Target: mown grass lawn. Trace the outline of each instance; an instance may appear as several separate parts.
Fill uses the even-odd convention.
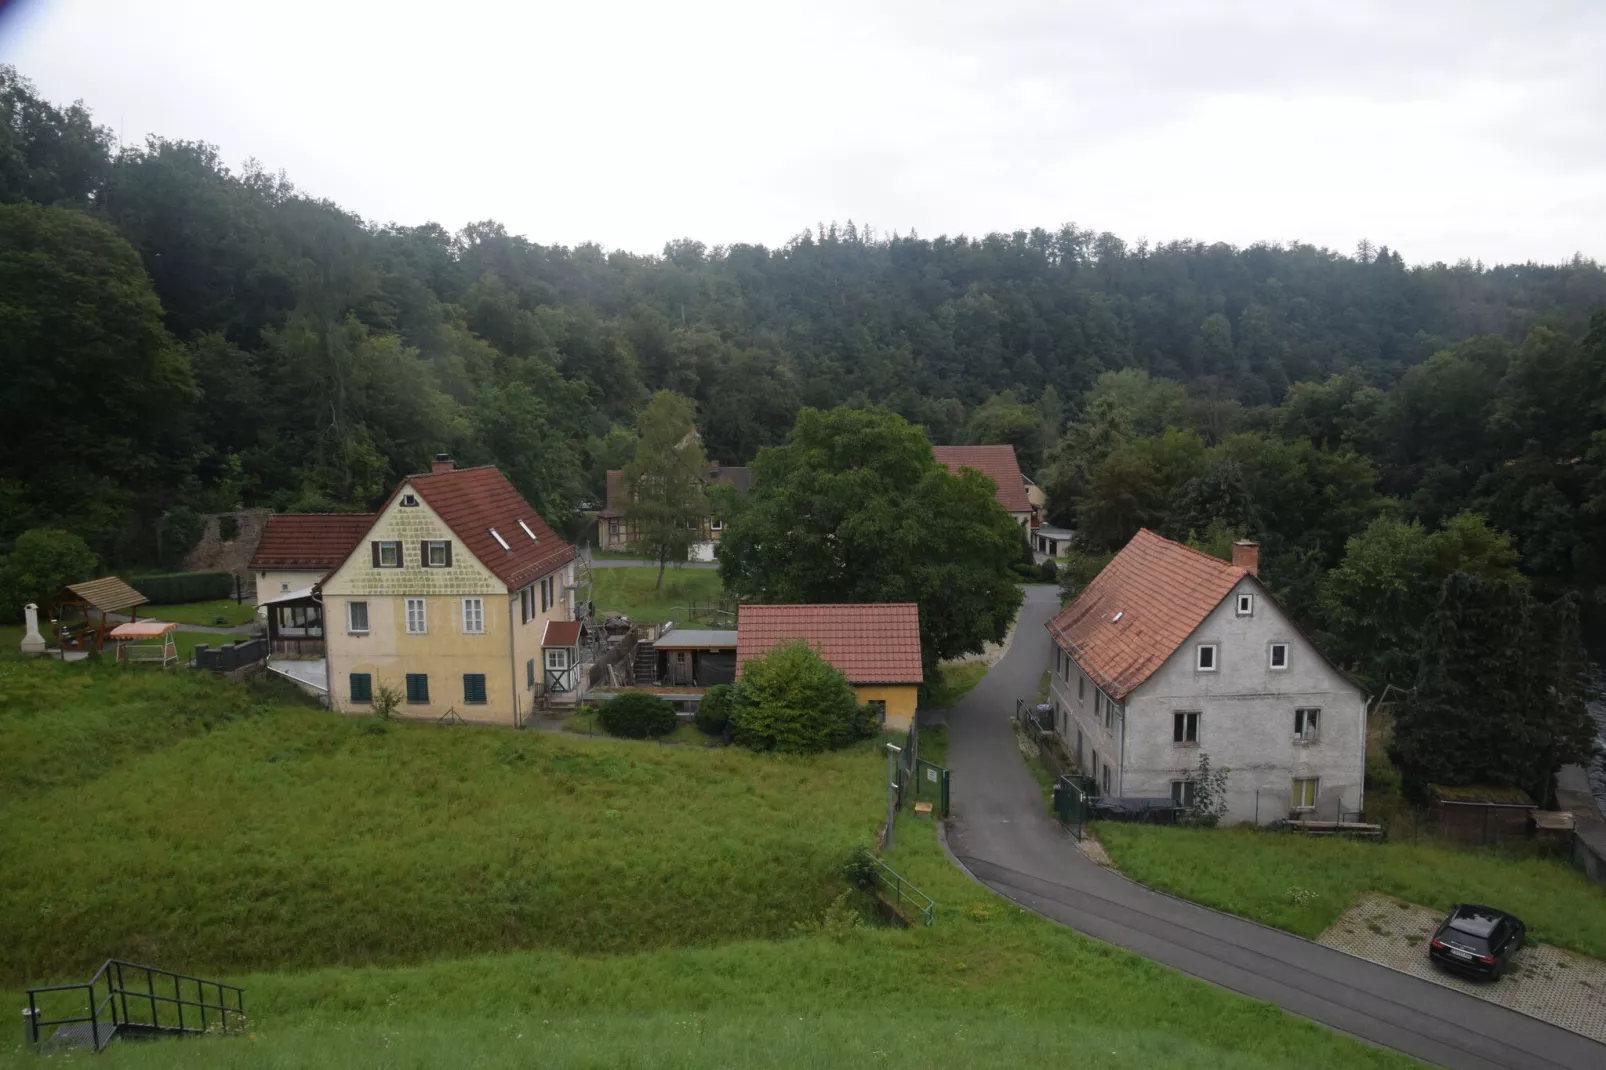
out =
[[[231,627],[247,624],[255,619],[256,607],[251,604],[238,604],[232,599],[170,605],[148,605],[137,607],[140,619],[150,619],[195,625]]]
[[[8,782],[0,806],[0,986],[0,1003],[19,1007],[22,983],[82,979],[108,953],[230,980],[245,986],[249,1036],[115,1046],[95,1061],[110,1067],[651,1067],[1037,1065],[1152,1068],[1406,1067],[1410,1062],[1087,939],[1014,906],[966,878],[942,856],[931,821],[903,815],[889,863],[938,901],[936,926],[905,929],[840,924],[845,849],[872,836],[884,797],[881,743],[801,760],[504,729],[398,724],[376,734],[371,722],[280,703],[222,681],[88,666],[8,661],[0,688],[26,700],[0,702],[0,755],[30,749],[47,773]],[[15,1031],[0,1039],[0,1062],[34,1065]],[[946,740],[928,732],[923,748],[935,761]]]
[[[701,568],[678,568],[671,566],[665,570],[662,588],[657,587],[658,572],[656,568],[625,567],[593,570],[594,598],[598,611],[603,614],[621,613],[638,623],[663,623],[670,620],[685,621],[690,602],[707,602],[720,597],[724,591],[717,570]]]
[[[1572,867],[1561,862],[1421,844],[1361,842],[1239,829],[1182,829],[1105,823],[1098,826],[1098,837],[1123,873],[1153,887],[1311,938],[1319,936],[1363,891],[1376,891],[1446,911],[1459,902],[1483,903],[1511,911],[1524,920],[1533,939],[1606,958],[1606,894]]]

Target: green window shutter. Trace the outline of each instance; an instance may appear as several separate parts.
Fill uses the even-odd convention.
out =
[[[416,704],[427,704],[429,701],[428,674],[406,674],[406,693],[408,702]]]
[[[535,686],[535,660],[532,658],[527,661],[527,687],[532,688]]]
[[[483,704],[487,703],[485,679],[484,674],[464,674],[463,678],[464,692],[464,702],[470,704]]]
[[[372,696],[371,675],[366,673],[351,673],[350,678],[350,698],[351,702],[366,703],[371,702]]]

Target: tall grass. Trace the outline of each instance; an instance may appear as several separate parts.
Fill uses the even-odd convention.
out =
[[[1371,890],[1447,911],[1456,903],[1477,902],[1505,909],[1524,919],[1533,938],[1596,956],[1606,956],[1606,893],[1568,865],[1550,860],[1516,858],[1496,852],[1404,843],[1370,843],[1236,829],[1203,830],[1104,823],[1097,833],[1120,870],[1133,878],[1166,891],[1312,938],[1324,932],[1360,893]]]
[[[874,832],[880,758],[869,746],[805,760],[484,728],[401,723],[376,736],[366,723],[317,710],[278,707],[187,737],[91,778],[102,763],[93,746],[58,748],[55,780],[68,784],[0,799],[6,865],[0,868],[0,983],[72,978],[111,954],[189,972],[405,962],[498,949],[547,947],[616,952],[788,933],[797,919],[823,909],[837,892],[836,867],[847,847]],[[33,719],[67,729],[90,708],[75,702]],[[180,674],[149,677],[180,698],[201,684]],[[91,685],[68,679],[60,683],[77,701],[95,695]],[[81,754],[92,768],[74,771],[70,761]]]

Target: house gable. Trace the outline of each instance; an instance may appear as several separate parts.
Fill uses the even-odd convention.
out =
[[[404,481],[357,545],[322,585],[325,595],[346,597],[505,594],[508,588],[472,551],[416,489],[411,479]],[[451,564],[447,567],[424,568],[422,557],[422,542],[441,539],[452,543]],[[391,541],[401,543],[402,566],[398,568],[375,568],[373,562],[373,543]],[[411,498],[417,505],[402,504]]]
[[[1245,574],[1161,664],[1126,696],[1127,706],[1154,701],[1167,705],[1249,695],[1296,695],[1339,694],[1364,699],[1364,691],[1327,659],[1255,577]],[[1199,645],[1214,644],[1216,669],[1207,672],[1197,669]],[[1286,667],[1273,669],[1271,661],[1272,644],[1287,644]],[[1237,604],[1240,594],[1252,596],[1252,608],[1248,616],[1239,616]]]

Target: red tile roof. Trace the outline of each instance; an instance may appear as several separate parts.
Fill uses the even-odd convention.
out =
[[[494,465],[409,476],[397,489],[408,483],[456,534],[460,542],[512,590],[522,587],[574,558],[574,548],[555,533]],[[510,548],[503,550],[489,531],[494,527]],[[533,541],[520,527],[521,520],[536,537]]]
[[[549,620],[546,625],[543,636],[542,647],[573,647],[577,645],[580,637],[581,623],[576,621],[561,621]]]
[[[284,569],[331,570],[343,562],[376,520],[375,514],[276,514],[268,517],[249,567],[257,571]]]
[[[1031,508],[1013,445],[983,445],[979,446],[934,446],[934,452],[939,463],[944,464],[957,476],[962,468],[973,468],[993,479],[997,485],[996,500],[1010,513],[1030,512]]]
[[[804,638],[854,684],[917,684],[923,681],[918,610],[916,603],[864,604],[742,605],[738,612],[737,678],[741,677],[741,667],[747,660],[758,657],[782,642]]]
[[[1067,608],[1047,624],[1049,632],[1106,694],[1119,702],[1152,675],[1191,635],[1248,571],[1143,529],[1128,543]]]

